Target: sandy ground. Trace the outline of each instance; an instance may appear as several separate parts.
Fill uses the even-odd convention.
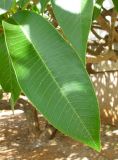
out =
[[[4,101],[5,102],[1,101],[0,104],[0,109],[1,107],[0,114],[0,160],[118,160],[118,126],[103,125],[102,123],[101,128],[101,135],[102,147],[102,151],[99,153],[82,144],[71,139],[58,132],[57,133],[54,139],[45,142],[40,139],[33,143],[29,142],[28,136],[29,132],[26,118],[24,113],[22,109],[19,108],[15,109],[15,115],[12,114],[11,109],[10,111],[8,107],[4,106],[9,104],[8,103]]]

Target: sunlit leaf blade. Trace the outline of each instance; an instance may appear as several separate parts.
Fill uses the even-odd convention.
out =
[[[52,2],[53,9],[56,17],[59,23],[59,24],[63,30],[63,31],[68,39],[71,43],[78,54],[81,58],[84,65],[85,65],[85,58],[87,42],[89,32],[91,24],[92,17],[93,11],[93,0],[51,0]]]
[[[114,5],[117,11],[118,11],[118,0],[113,0]]]
[[[36,14],[29,12],[25,11],[15,15],[14,19],[18,25],[12,25],[5,22],[3,23],[6,39],[7,45],[10,52],[19,82],[22,89],[26,95],[36,107],[36,108],[41,111],[51,124],[52,124],[58,129],[67,135],[71,136],[75,139],[85,143],[97,150],[100,150],[100,146],[99,131],[100,127],[98,106],[95,94],[88,76],[86,71],[81,61],[73,49],[69,46],[52,26],[42,17]]]
[[[2,33],[0,36],[0,83],[2,87],[5,92],[11,92],[11,101],[12,107],[13,107],[15,103],[19,96],[20,92],[20,88],[17,81],[13,67],[11,61],[11,59],[7,50],[5,42],[4,36]]]
[[[96,0],[95,6],[94,6],[93,19],[94,20],[100,15],[102,6],[104,0]]]
[[[0,15],[5,13],[15,5],[15,0],[0,0]]]

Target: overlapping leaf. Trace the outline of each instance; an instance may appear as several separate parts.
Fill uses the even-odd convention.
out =
[[[93,19],[94,20],[100,15],[102,6],[104,0],[96,0],[95,6],[94,6]]]
[[[0,0],[0,15],[5,13],[15,5],[15,0]]]
[[[46,6],[49,1],[50,0],[41,0],[39,1],[41,5],[41,12],[43,12]]]
[[[93,0],[51,0],[54,11],[54,12],[59,23],[59,24],[63,30],[64,33],[73,46],[73,47],[81,58],[82,61],[85,66],[85,58],[87,41],[90,28],[91,24],[92,17],[93,11]]]
[[[113,0],[114,5],[117,11],[118,11],[118,0]]]
[[[17,0],[17,4],[22,8],[30,2],[30,0]]]
[[[0,36],[0,83],[2,87],[5,92],[11,92],[11,99],[12,107],[13,107],[20,93],[20,88],[17,81],[14,70],[12,64],[12,62],[6,47],[4,36],[2,33]]]
[[[52,26],[42,17],[38,15],[34,14],[30,12],[25,11],[15,15],[13,18],[18,25],[9,24],[4,21],[3,25],[5,33],[6,41],[16,72],[19,83],[22,89],[26,95],[36,107],[37,109],[41,111],[48,120],[51,123],[58,129],[67,135],[71,136],[75,139],[85,143],[97,150],[100,150],[100,146],[99,131],[100,127],[98,106],[95,94],[92,86],[84,66],[78,56],[75,52],[64,40]]]

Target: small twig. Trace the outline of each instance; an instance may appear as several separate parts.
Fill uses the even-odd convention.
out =
[[[49,5],[47,5],[47,9],[50,15],[51,15],[52,23],[56,29],[57,25],[58,27],[58,23],[56,19],[53,11],[51,6]]]
[[[109,50],[112,50],[112,44],[114,40],[114,33],[115,27],[116,17],[117,15],[115,11],[112,12],[111,21],[110,29],[109,36]]]
[[[91,30],[96,37],[97,38],[100,40],[103,38],[99,36],[101,35],[98,35],[96,31],[92,28]]]
[[[88,63],[92,63],[92,64],[96,63],[100,63],[101,61],[105,61],[109,60],[116,61],[118,58],[118,56],[116,55],[114,51],[104,51],[106,52],[101,55],[96,56],[94,55],[87,55],[86,58],[86,62]]]

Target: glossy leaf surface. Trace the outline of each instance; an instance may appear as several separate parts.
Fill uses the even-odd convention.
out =
[[[87,73],[81,61],[78,56],[75,52],[64,40],[52,26],[42,17],[36,14],[29,12],[25,11],[15,15],[14,19],[17,25],[9,24],[5,22],[3,23],[7,45],[15,68],[19,83],[22,89],[26,95],[36,107],[48,120],[48,121],[58,129],[67,135],[71,136],[75,139],[85,143],[97,150],[100,150],[100,146],[99,131],[100,129],[99,112],[97,101],[94,91]]]

